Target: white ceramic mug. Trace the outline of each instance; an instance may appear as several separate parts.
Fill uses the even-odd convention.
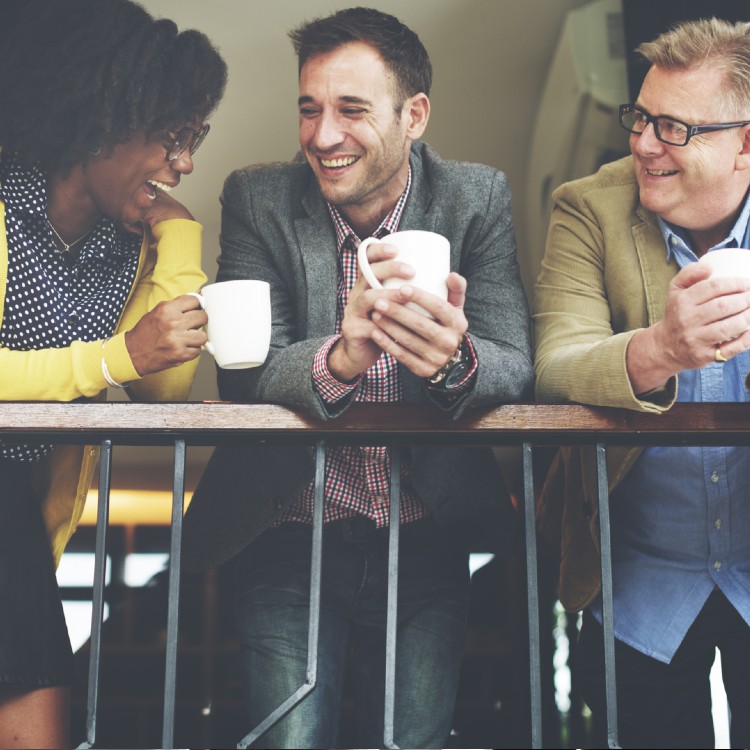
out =
[[[271,335],[271,319],[270,286],[267,282],[258,280],[231,280],[207,285],[202,288],[201,293],[189,293],[197,298],[208,315],[206,330],[208,341],[204,347],[215,359],[218,366],[227,369],[240,369],[260,366],[265,360],[269,351]]]
[[[446,281],[450,271],[450,242],[443,236],[433,232],[421,230],[405,230],[388,235],[380,239],[369,237],[361,242],[358,249],[358,264],[365,278],[372,288],[394,289],[406,284],[425,290],[446,300],[448,295]],[[413,278],[392,277],[387,279],[381,284],[372,271],[367,256],[367,247],[375,243],[395,246],[398,250],[395,260],[406,263],[414,268],[415,272]],[[410,307],[432,318],[427,311],[414,303],[409,303]]]
[[[712,270],[712,276],[717,277],[739,277],[750,278],[750,249],[738,248],[724,248],[708,252],[699,259],[699,262],[710,266]]]

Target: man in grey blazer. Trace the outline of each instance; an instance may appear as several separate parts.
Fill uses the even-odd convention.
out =
[[[270,354],[262,368],[218,372],[221,398],[283,404],[325,420],[338,417],[354,402],[426,402],[457,417],[473,406],[489,406],[528,398],[533,379],[527,306],[518,273],[508,185],[504,174],[484,166],[444,161],[420,139],[430,115],[431,62],[418,37],[393,16],[359,7],[308,23],[290,34],[300,61],[299,132],[303,158],[290,163],[248,167],[232,173],[224,186],[219,280],[264,279],[271,284],[273,330]],[[499,551],[512,537],[514,514],[490,449],[413,446],[403,455],[395,741],[401,747],[444,747],[449,733],[466,629],[469,544]],[[256,447],[216,450],[187,513],[184,543],[188,565],[197,569],[236,556],[238,626],[250,717],[254,727],[304,682],[310,569],[312,468],[309,449]],[[389,452],[378,446],[328,449],[326,458],[323,579],[318,686],[301,704],[259,739],[264,747],[337,747],[343,679],[349,656],[358,705],[355,747],[375,747],[383,743],[384,633],[386,603]],[[408,285],[398,290],[372,290],[357,271],[355,250],[364,236],[382,237],[398,229],[432,230],[448,238],[452,249],[447,301]],[[367,251],[376,276],[412,278],[413,270],[393,260],[394,248],[378,242]],[[432,314],[430,319],[405,305],[412,300]]]

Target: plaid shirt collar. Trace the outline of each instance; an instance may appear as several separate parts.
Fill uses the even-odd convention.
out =
[[[396,231],[398,226],[410,192],[412,181],[412,172],[410,164],[406,187],[393,208],[386,216],[372,235],[378,239]],[[327,202],[327,206],[335,227],[337,242],[337,249],[340,253],[345,243],[351,238],[352,247],[357,247],[361,241],[354,231],[348,224],[339,211],[333,204]]]

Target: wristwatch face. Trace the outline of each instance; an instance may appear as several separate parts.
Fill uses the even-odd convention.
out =
[[[461,359],[452,366],[443,381],[445,389],[449,390],[455,388],[460,385],[470,367],[469,362]]]

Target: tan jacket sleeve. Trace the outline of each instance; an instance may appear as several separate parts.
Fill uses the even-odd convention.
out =
[[[655,221],[645,222],[637,214],[637,187],[619,162],[608,172],[564,185],[555,192],[545,255],[535,289],[534,319],[536,343],[536,395],[538,400],[548,402],[575,402],[592,405],[618,407],[639,411],[660,412],[670,407],[676,396],[675,378],[664,390],[640,398],[633,392],[626,368],[626,353],[629,342],[636,331],[651,324],[662,314],[668,283],[675,270],[668,264],[663,240]],[[657,278],[649,278],[643,263],[645,255]]]

